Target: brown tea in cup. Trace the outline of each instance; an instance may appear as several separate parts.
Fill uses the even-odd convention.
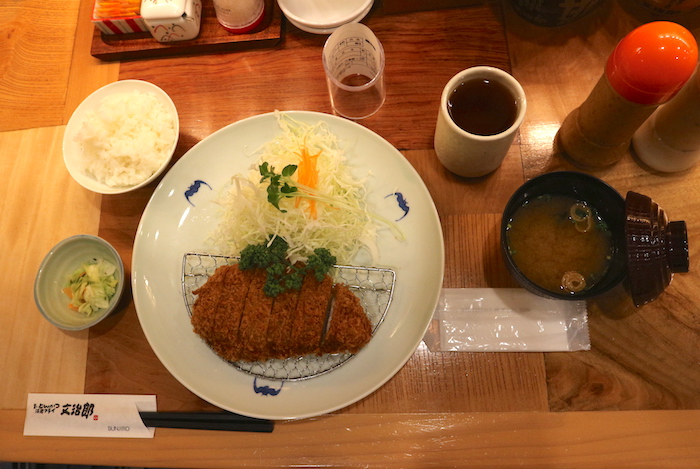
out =
[[[475,78],[460,83],[452,92],[448,99],[447,105],[451,119],[462,129],[472,134],[485,136],[498,134],[508,129],[515,123],[518,113],[518,107],[515,95],[510,90],[507,86],[497,80],[486,78]]]
[[[460,177],[480,177],[490,173],[499,167],[508,153],[513,141],[524,118],[527,107],[525,92],[519,82],[506,71],[491,66],[475,66],[461,71],[452,77],[442,89],[434,138],[434,146],[435,154],[446,169]]]

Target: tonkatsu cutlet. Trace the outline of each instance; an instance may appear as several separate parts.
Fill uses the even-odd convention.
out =
[[[238,335],[238,341],[237,354],[231,354],[226,358],[232,361],[253,361],[264,360],[268,358],[267,343],[267,334],[271,311],[273,306],[273,298],[266,296],[263,291],[267,276],[266,272],[261,269],[255,269],[253,278],[245,302]]]
[[[267,341],[269,358],[273,358],[284,359],[295,355],[295,351],[293,345],[290,340],[291,329],[297,307],[299,296],[299,290],[289,290],[278,295],[274,300],[268,328]]]
[[[191,322],[196,333],[201,336],[208,337],[215,333],[216,329],[216,322],[212,319],[223,296],[220,292],[225,288],[227,272],[226,268],[219,268],[215,272],[207,281],[204,285],[193,291],[193,295],[198,295],[192,310]]]
[[[204,338],[206,342],[212,345],[219,343],[225,343],[231,338],[237,337],[245,299],[253,276],[250,272],[241,271],[236,265],[226,265],[218,268],[210,279],[201,287],[192,293],[198,296],[193,306],[191,321],[197,334]]]
[[[329,325],[322,346],[322,353],[356,353],[370,341],[372,334],[372,326],[357,296],[344,284],[335,284],[334,289],[334,304],[329,321]]]
[[[320,283],[313,274],[307,274],[302,285],[292,326],[290,339],[296,350],[300,355],[315,354],[320,356],[320,346],[327,315],[330,305],[333,283],[331,277],[326,275]]]
[[[201,287],[193,292],[197,297],[192,310],[192,322],[194,330],[220,357],[230,361],[263,361],[274,358],[281,359],[327,353],[355,353],[371,339],[371,325],[358,298],[343,284],[334,285],[331,277],[327,275],[319,282],[312,273],[305,276],[300,291],[287,291],[274,298],[267,296],[263,290],[267,277],[265,269],[240,270],[237,265],[219,267],[209,280]],[[324,339],[324,329],[329,321],[328,331]]]

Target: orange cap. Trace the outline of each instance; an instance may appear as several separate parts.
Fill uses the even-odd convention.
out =
[[[625,99],[640,104],[661,104],[671,99],[689,79],[695,69],[698,58],[697,42],[691,32],[679,24],[666,21],[656,21],[641,26],[632,31],[619,42],[607,61],[605,73],[612,87]]]

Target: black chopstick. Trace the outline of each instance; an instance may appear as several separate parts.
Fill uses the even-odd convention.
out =
[[[214,430],[230,431],[261,432],[269,433],[273,431],[274,425],[273,421],[254,418],[228,412],[139,412],[140,416],[147,427]]]

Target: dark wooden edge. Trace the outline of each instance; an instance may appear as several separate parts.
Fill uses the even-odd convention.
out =
[[[105,61],[119,61],[187,55],[198,55],[256,48],[273,47],[281,40],[283,16],[275,0],[267,0],[266,11],[271,12],[263,23],[253,31],[243,34],[235,34],[227,32],[218,22],[211,2],[205,2],[203,9],[199,35],[194,39],[187,41],[177,41],[169,43],[161,43],[157,41],[148,33],[138,33],[123,35],[105,35],[95,28],[92,41],[91,55]]]

